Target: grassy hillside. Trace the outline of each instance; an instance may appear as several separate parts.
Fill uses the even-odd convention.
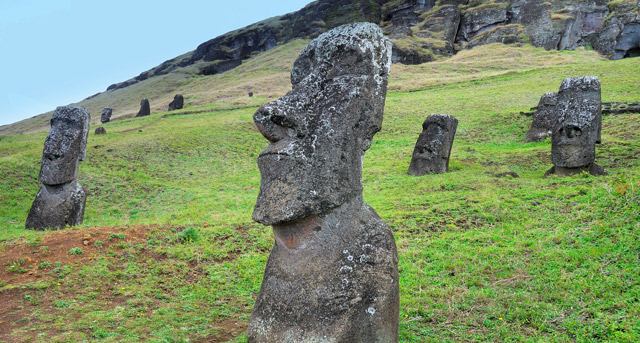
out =
[[[603,118],[603,144],[597,148],[597,162],[610,172],[608,177],[541,178],[550,166],[550,141],[523,144],[531,119],[516,113],[536,105],[541,93],[557,90],[564,77],[594,75],[602,80],[604,101],[640,100],[637,78],[640,58],[608,62],[592,51],[550,52],[529,47],[490,45],[462,52],[449,60],[415,66],[393,65],[384,122],[364,160],[364,198],[395,232],[400,260],[401,342],[520,341],[637,342],[640,338],[640,161],[640,113]],[[87,161],[80,166],[80,182],[89,192],[84,226],[53,232],[24,231],[24,220],[39,186],[37,179],[45,132],[0,138],[0,274],[0,342],[176,342],[247,341],[243,335],[273,240],[270,229],[250,221],[260,181],[255,157],[268,144],[256,130],[250,117],[260,104],[287,91],[287,72],[304,42],[298,41],[266,53],[223,75],[199,78],[198,92],[186,93],[188,110],[205,112],[181,115],[155,114],[149,117],[121,119],[105,125],[107,136],[89,135]],[[431,113],[448,113],[460,119],[448,174],[413,178],[406,173],[422,121]],[[495,178],[493,174],[514,171],[521,177]],[[252,87],[258,95],[249,99],[245,93]],[[153,85],[159,95],[164,84]],[[129,100],[137,105],[139,94]]]

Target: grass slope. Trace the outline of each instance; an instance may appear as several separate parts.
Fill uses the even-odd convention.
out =
[[[542,92],[556,91],[565,76],[597,75],[602,80],[604,101],[638,100],[637,72],[640,59],[606,61],[592,51],[550,52],[529,47],[490,45],[463,52],[449,60],[416,66],[393,65],[382,131],[376,135],[364,161],[364,198],[394,230],[400,256],[401,342],[515,341],[536,342],[590,341],[633,342],[640,340],[640,161],[640,113],[603,118],[603,144],[597,149],[597,162],[609,170],[608,177],[541,178],[550,164],[550,141],[523,144],[531,119],[515,113],[535,106]],[[4,278],[1,282],[0,342],[163,342],[246,341],[241,330],[246,326],[273,239],[270,229],[251,222],[251,212],[261,183],[255,157],[268,144],[254,128],[251,117],[260,103],[285,92],[286,71],[305,42],[297,42],[269,53],[270,59],[248,61],[238,71],[199,81],[201,91],[186,103],[203,103],[190,109],[207,112],[185,115],[155,114],[149,117],[119,120],[105,125],[107,136],[89,135],[87,161],[80,166],[80,183],[89,190],[84,226],[53,232],[24,231],[25,216],[39,187],[37,179],[45,132],[0,138],[0,252]],[[431,113],[448,113],[460,119],[448,174],[412,178],[406,172],[422,121]],[[247,88],[263,84],[259,97],[246,98]],[[489,174],[515,171],[521,178],[495,178]],[[220,100],[205,106],[207,95]]]

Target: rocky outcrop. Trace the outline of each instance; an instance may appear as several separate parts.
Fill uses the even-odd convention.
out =
[[[330,29],[346,23],[357,21],[367,21],[379,24],[393,43],[393,63],[417,64],[432,61],[441,56],[449,56],[463,49],[498,42],[507,44],[521,42],[548,49],[570,50],[582,46],[592,46],[600,53],[615,59],[640,56],[640,19],[637,0],[593,0],[581,1],[559,0],[503,0],[481,1],[457,0],[317,0],[298,11],[278,17],[271,18],[215,38],[200,45],[193,51],[168,61],[127,81],[109,86],[106,91],[111,91],[138,83],[150,77],[169,73],[186,66],[197,65],[200,75],[213,75],[225,72],[241,65],[242,61],[257,53],[268,50],[296,38],[313,38]]]

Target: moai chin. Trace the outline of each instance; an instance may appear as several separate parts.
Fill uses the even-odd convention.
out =
[[[537,107],[530,129],[526,135],[525,142],[539,142],[544,141],[547,137],[551,135],[555,122],[556,117],[555,115],[556,111],[557,99],[558,94],[554,92],[550,92],[542,95]]]
[[[148,99],[146,98],[142,98],[140,104],[140,109],[136,116],[137,117],[147,116],[150,115],[150,104]]]
[[[601,86],[598,77],[567,78],[563,81],[559,90],[555,114],[556,119],[552,134],[552,149],[551,156],[554,166],[544,176],[555,174],[561,176],[569,176],[586,171],[593,175],[607,175],[606,171],[595,163],[595,146],[601,142]]]
[[[168,109],[170,111],[176,110],[178,109],[182,109],[184,104],[184,99],[182,95],[180,94],[176,94],[174,97],[173,101],[169,104]]]
[[[110,107],[107,107],[103,108],[101,116],[101,123],[104,123],[102,124],[109,122],[112,115],[112,108]]]
[[[77,183],[77,177],[79,162],[86,159],[86,147],[89,130],[90,115],[87,110],[81,107],[66,106],[56,108],[51,120],[51,129],[45,141],[39,178],[43,186],[38,193],[29,212],[26,223],[27,229],[63,228],[67,225],[74,226],[82,223],[86,198],[86,194],[82,186]]]
[[[419,136],[415,146],[408,172],[411,175],[421,176],[427,174],[436,174],[447,173],[450,155],[458,123],[457,119],[447,114],[431,114],[422,124],[423,131]]]
[[[392,232],[371,207],[363,201],[361,178],[363,157],[375,133],[381,129],[391,57],[391,44],[378,26],[367,22],[341,26],[319,36],[303,50],[294,65],[291,74],[293,89],[282,98],[262,106],[254,115],[254,122],[262,134],[271,144],[257,157],[261,176],[261,188],[253,214],[254,221],[273,226],[275,241],[265,271],[262,284],[247,330],[248,342],[398,342],[399,300],[397,253]]]

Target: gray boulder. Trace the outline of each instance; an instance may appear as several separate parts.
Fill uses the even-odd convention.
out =
[[[543,94],[538,104],[537,109],[533,116],[533,122],[525,138],[525,142],[540,142],[545,140],[551,134],[556,121],[555,113],[557,101],[557,93],[553,92]]]
[[[260,108],[254,115],[254,121],[260,132],[272,143],[257,157],[261,176],[261,187],[253,215],[254,221],[273,226],[275,243],[266,267],[262,284],[247,330],[248,342],[398,342],[399,296],[396,246],[391,230],[363,200],[361,179],[362,161],[375,133],[381,129],[391,57],[391,44],[375,24],[359,23],[339,27],[319,36],[302,51],[291,72],[293,89],[283,97]]]
[[[150,111],[150,106],[149,101],[147,98],[143,98],[142,100],[141,98],[140,108],[139,112],[136,115],[136,117],[148,116],[151,112]]]
[[[61,228],[67,225],[76,225],[82,223],[86,196],[82,186],[76,182],[79,162],[86,159],[86,146],[89,129],[90,116],[87,110],[81,107],[66,106],[57,108],[51,119],[51,129],[46,139],[43,151],[42,164],[39,179],[43,185],[30,209],[25,226],[30,229]]]
[[[174,97],[173,101],[169,104],[168,109],[170,111],[176,110],[178,109],[182,109],[184,104],[184,99],[182,95],[180,94],[176,94]]]
[[[102,124],[109,122],[111,118],[113,112],[111,107],[106,107],[102,110],[101,119],[101,123],[104,123]]]
[[[578,78],[568,78],[563,81],[559,90],[556,108],[556,119],[552,134],[552,146],[551,157],[554,167],[544,175],[556,174],[560,176],[572,175],[586,171],[594,175],[602,175],[607,173],[603,169],[595,164],[595,145],[601,142],[601,86],[598,77],[582,77]]]
[[[422,126],[423,130],[416,143],[408,172],[411,175],[421,176],[427,174],[437,174],[446,173],[448,169],[450,154],[458,123],[457,119],[447,114],[432,114],[423,122]]]
[[[106,134],[106,129],[103,127],[98,127],[97,129],[96,127],[95,134],[97,135],[101,135]]]

